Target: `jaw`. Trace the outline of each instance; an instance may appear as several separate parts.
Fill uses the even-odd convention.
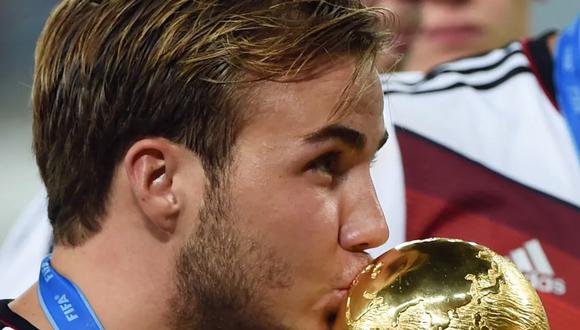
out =
[[[278,307],[284,314],[278,317],[284,325],[283,329],[290,330],[327,330],[332,329],[336,319],[341,304],[346,297],[347,290],[332,290],[318,296],[318,300],[314,300],[313,304],[301,310],[291,309],[299,304],[297,303],[285,304],[286,307]],[[286,300],[279,296],[278,300]],[[295,292],[293,295],[298,296]]]

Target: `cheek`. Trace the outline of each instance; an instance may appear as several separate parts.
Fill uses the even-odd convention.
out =
[[[519,37],[522,32],[522,28],[528,20],[526,6],[527,8],[527,0],[492,0],[480,0],[480,5],[477,11],[479,18],[483,21],[488,29],[494,31],[494,35],[504,35],[504,37],[509,37],[513,35],[513,39]]]
[[[245,228],[273,248],[285,254],[291,252],[308,251],[312,252],[329,250],[337,244],[339,221],[339,214],[336,201],[330,192],[321,189],[308,184],[304,178],[298,177],[294,179],[282,180],[267,180],[244,191],[240,192],[234,200],[234,211]]]

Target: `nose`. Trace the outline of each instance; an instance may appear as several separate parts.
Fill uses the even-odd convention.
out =
[[[355,252],[361,252],[367,249],[377,247],[383,244],[388,239],[388,229],[386,221],[376,195],[370,176],[369,174],[359,186],[351,185],[345,190],[343,195],[344,201],[342,213],[343,219],[339,234],[339,242],[343,249]]]

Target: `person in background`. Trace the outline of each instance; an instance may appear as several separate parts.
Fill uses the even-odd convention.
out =
[[[399,56],[394,56],[392,49],[385,53],[380,63],[383,71],[388,71],[395,63],[399,71],[414,71],[425,72],[442,63],[461,57],[474,54],[505,45],[509,42],[528,36],[529,32],[530,0],[369,0],[365,0],[367,6],[388,8],[397,14],[399,18],[399,22],[397,31],[398,39],[397,46],[393,49],[398,51]]]
[[[527,32],[527,19],[519,11],[527,12],[527,1],[368,1],[391,9],[390,4],[405,5],[405,11],[416,10],[421,19],[416,19],[415,33],[405,34],[408,53],[403,56],[396,73],[384,73],[382,79],[386,113],[392,117],[403,166],[406,202],[405,224],[389,223],[392,229],[402,229],[406,240],[434,237],[452,237],[481,243],[510,258],[529,279],[541,296],[553,330],[568,329],[580,316],[580,248],[576,235],[580,230],[580,168],[575,129],[580,120],[570,108],[568,86],[573,86],[573,79],[566,80],[557,74],[565,66],[580,68],[580,46],[565,52],[567,40],[579,40],[579,22],[574,23],[559,35],[550,31],[537,38],[521,38]],[[388,203],[398,191],[389,191],[388,182],[393,175],[387,171],[376,171],[374,178],[381,203]],[[503,6],[504,12],[492,10]],[[384,161],[379,157],[376,168]],[[384,62],[393,60],[391,55]]]
[[[396,14],[397,20],[393,45],[383,51],[378,60],[379,69],[383,72],[397,72],[396,78],[413,81],[421,79],[432,68],[438,64],[464,56],[473,55],[492,48],[501,47],[509,42],[527,36],[529,27],[529,0],[506,1],[499,0],[364,0],[365,5],[372,7],[381,7],[390,10]],[[391,216],[391,239],[387,244],[370,252],[377,255],[389,248],[404,241],[406,236],[406,211],[405,200],[403,172],[400,152],[397,137],[393,136],[383,151],[387,156],[382,158],[373,168],[373,176],[378,183],[376,188],[383,201],[383,206]],[[385,111],[385,124],[391,128],[394,121],[392,111]],[[392,174],[384,182],[381,173]]]
[[[419,0],[420,20],[419,28],[413,37],[407,54],[404,58],[402,69],[406,71],[427,71],[438,65],[453,59],[475,54],[499,47],[529,35],[530,0]]]

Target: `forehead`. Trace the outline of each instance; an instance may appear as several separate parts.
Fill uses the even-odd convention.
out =
[[[312,78],[293,82],[265,82],[260,85],[249,99],[247,104],[252,111],[252,118],[247,126],[249,130],[272,134],[284,132],[288,137],[297,137],[302,136],[322,127],[332,124],[341,124],[359,130],[367,135],[378,134],[382,136],[384,129],[382,117],[383,99],[378,75],[374,72],[361,75],[354,85],[344,92],[352,78],[355,67],[352,63],[345,61],[330,64],[324,71]]]

